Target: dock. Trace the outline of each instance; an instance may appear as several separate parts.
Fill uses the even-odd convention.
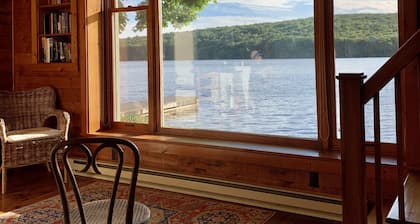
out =
[[[196,96],[165,96],[164,99],[163,112],[165,117],[170,116],[178,116],[178,115],[194,113],[197,111],[197,106],[198,100]],[[132,121],[139,121],[143,120],[147,117],[149,112],[148,109],[148,105],[144,102],[134,102],[122,103],[120,109],[121,120],[123,121],[127,120]]]

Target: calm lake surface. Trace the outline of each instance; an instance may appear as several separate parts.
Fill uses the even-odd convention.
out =
[[[171,127],[193,129],[220,130],[238,132],[277,135],[310,139],[317,139],[317,127],[315,81],[315,68],[314,59],[265,59],[261,60],[217,60],[163,61],[163,96],[193,97],[197,99],[196,110],[180,112],[175,115],[164,116],[163,127]],[[146,61],[125,61],[120,63],[120,103],[135,102],[145,102],[147,90],[146,71]],[[395,123],[394,94],[393,82],[381,92],[381,135],[383,141],[390,142],[395,142]],[[344,58],[336,60],[336,72],[350,73],[363,72],[369,77],[374,72],[388,59],[386,58]],[[373,125],[372,108],[371,103],[366,106],[366,139],[371,141],[373,134]]]

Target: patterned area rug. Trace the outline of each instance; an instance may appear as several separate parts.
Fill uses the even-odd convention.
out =
[[[136,193],[136,200],[140,201],[148,206],[151,210],[151,224],[262,224],[269,220],[274,214],[274,211],[259,208],[198,197],[154,189],[138,187]],[[54,224],[62,223],[62,209],[59,197],[57,196],[26,206],[0,215],[0,223],[8,224],[23,223],[41,224],[50,223]],[[112,186],[110,183],[96,182],[81,188],[83,198],[84,202],[106,198],[111,194]],[[127,186],[120,186],[118,198],[126,198]],[[74,200],[70,200],[73,207],[75,204]]]

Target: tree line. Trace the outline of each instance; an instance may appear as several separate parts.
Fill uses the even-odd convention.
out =
[[[256,50],[263,54],[263,58],[273,59],[278,58],[314,58],[314,31],[313,18],[300,19],[269,23],[211,28],[191,31],[167,33],[163,34],[163,60],[184,60],[249,59],[251,51]],[[397,14],[350,14],[336,15],[334,19],[335,52],[337,57],[384,57],[392,55],[398,47],[398,31]],[[147,39],[139,36],[120,39],[120,52],[121,60],[146,60]],[[189,49],[179,49],[184,45]]]

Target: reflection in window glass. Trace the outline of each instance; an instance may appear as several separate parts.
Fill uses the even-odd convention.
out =
[[[353,1],[339,0],[335,0],[335,16],[334,25],[336,61],[336,73],[364,73],[368,78],[374,74],[398,48],[397,0],[382,0],[380,4],[375,0]],[[381,140],[385,142],[395,142],[395,108],[394,83],[390,82],[380,93],[381,133]],[[373,106],[372,99],[365,107],[366,141],[373,141]],[[340,126],[339,110],[339,101],[338,82],[336,82],[337,121],[337,125]],[[339,126],[336,135],[340,138]]]
[[[146,18],[146,11],[139,11],[137,12],[122,12],[114,13],[112,18],[113,30],[113,89],[114,121],[120,122],[143,123],[147,124],[149,120],[148,93],[148,69],[147,36],[146,29],[142,28],[141,31],[135,29],[135,24],[145,24],[146,20],[139,20],[135,18]]]
[[[195,1],[190,4],[171,4],[172,0],[161,1],[163,54],[162,58],[162,127],[213,130],[317,139],[314,46],[313,1],[309,0],[274,1],[268,0],[251,1],[242,0]]]

